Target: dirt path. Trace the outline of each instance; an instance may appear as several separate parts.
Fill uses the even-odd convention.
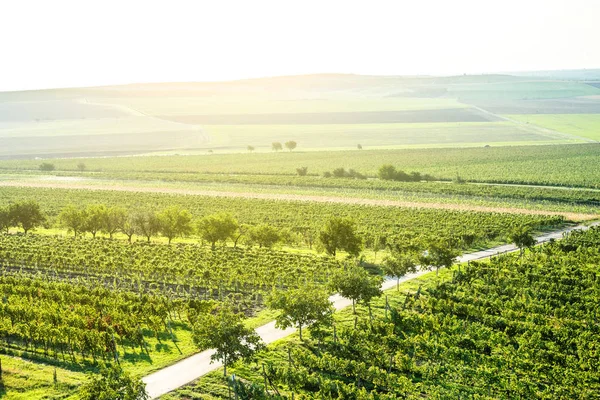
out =
[[[247,192],[200,190],[158,187],[145,187],[122,185],[102,185],[71,182],[38,182],[16,181],[0,181],[0,187],[52,188],[86,190],[135,192],[146,193],[161,193],[213,197],[238,198],[270,200],[331,203],[376,206],[419,208],[466,211],[491,212],[536,215],[560,215],[571,221],[587,221],[597,219],[598,215],[581,213],[535,210],[516,208],[469,205],[470,204],[432,203],[346,197],[310,195]]]
[[[211,356],[215,350],[206,350],[153,373],[143,378],[146,388],[151,399],[156,399],[163,395],[189,383],[207,374],[220,368],[222,364],[218,362],[211,363]],[[256,329],[256,331],[265,343],[269,344],[293,334],[296,330],[292,328],[282,330],[275,327],[275,321],[270,322]],[[457,262],[462,263],[486,258],[498,254],[516,251],[515,245],[510,244],[466,254],[458,258]],[[564,234],[577,229],[588,229],[588,226],[581,225],[547,233],[536,237],[537,245],[553,239],[561,239]],[[352,306],[352,301],[335,294],[329,298],[335,309],[339,310]],[[430,272],[426,270],[406,275],[400,279],[400,283],[414,279]],[[387,278],[382,285],[382,290],[393,289],[396,284],[396,278]],[[598,221],[591,225],[599,225]]]

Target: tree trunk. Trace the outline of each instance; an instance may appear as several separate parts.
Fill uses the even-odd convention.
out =
[[[353,298],[352,302],[353,314],[356,314],[355,304],[355,300]]]
[[[397,277],[397,291],[399,291],[399,281],[400,277]]]
[[[301,341],[303,340],[302,333],[302,326],[301,324],[297,325],[299,326],[299,336]]]

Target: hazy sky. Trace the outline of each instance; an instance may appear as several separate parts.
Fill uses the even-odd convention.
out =
[[[455,0],[337,1],[327,0],[269,1],[253,0],[169,1],[91,0],[66,1],[58,0],[2,0],[0,4],[0,90],[11,90],[162,81],[208,81],[279,75],[330,72],[370,74],[454,74],[517,70],[585,68],[600,68],[600,52],[598,48],[600,0]]]

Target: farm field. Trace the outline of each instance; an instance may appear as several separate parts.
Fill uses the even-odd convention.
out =
[[[97,400],[90,388],[117,378],[156,389],[152,377],[186,368],[198,377],[210,353],[225,367],[181,388],[166,386],[164,400],[247,398],[359,399],[426,398],[593,398],[598,389],[597,305],[600,228],[566,234],[570,230],[597,225],[600,215],[600,149],[595,131],[600,110],[600,89],[583,78],[592,72],[580,71],[570,78],[565,75],[372,76],[329,74],[240,80],[228,82],[144,84],[0,93],[0,398],[8,400]],[[273,343],[281,329],[299,329],[299,333]],[[543,233],[548,244],[536,248]]]
[[[334,331],[331,327],[321,328],[302,341],[296,336],[275,343],[254,362],[234,367],[231,373],[250,390],[307,398],[367,396],[381,398],[393,398],[400,392],[408,398],[436,397],[443,398],[478,396],[485,398],[512,396],[543,398],[593,396],[598,389],[598,370],[594,367],[599,361],[593,336],[589,334],[598,330],[597,324],[592,323],[596,296],[593,279],[598,261],[598,251],[580,245],[599,247],[600,230],[596,228],[585,233],[574,232],[563,241],[546,245],[523,254],[503,255],[484,262],[474,262],[457,269],[433,273],[402,284],[398,290],[393,288],[367,306],[358,307],[356,316],[349,308],[336,314]],[[217,371],[160,399],[188,399],[197,396],[208,399],[228,398],[228,385]],[[565,342],[566,337],[577,340],[576,350]],[[557,310],[550,320],[543,310]],[[559,372],[555,367],[557,358],[564,360]],[[577,273],[592,279],[572,279]]]
[[[524,122],[528,124],[532,124],[553,130],[595,140],[600,142],[600,113],[596,114],[558,114],[528,115],[509,115],[510,118]]]
[[[106,173],[118,172],[122,175],[135,176],[139,173],[144,179],[165,180],[194,180],[192,174],[287,175],[292,183],[299,167],[307,167],[308,175],[319,175],[337,168],[353,169],[369,177],[375,177],[379,168],[385,164],[390,164],[401,170],[429,174],[438,179],[453,180],[458,176],[468,182],[475,182],[599,188],[600,171],[596,166],[600,158],[600,146],[596,144],[577,144],[579,145],[489,147],[479,148],[378,150],[306,152],[294,151],[262,153],[228,154],[208,154],[189,156],[154,156],[65,159],[55,159],[51,161],[57,172],[66,171],[76,177],[78,173],[78,164],[83,162],[86,171],[100,178]],[[2,160],[0,164],[0,173],[22,171],[39,175],[40,160]]]
[[[259,150],[267,148],[272,141],[298,140],[305,150],[332,148],[351,149],[360,144],[373,147],[446,146],[562,144],[586,141],[557,131],[552,133],[505,121],[494,113],[519,114],[521,109],[538,109],[530,103],[540,102],[553,110],[561,110],[567,100],[570,112],[598,112],[600,89],[582,82],[498,75],[443,77],[382,77],[331,74],[259,79],[216,83],[146,84],[74,89],[59,89],[23,92],[8,92],[0,94],[0,158],[133,154],[166,151],[214,151],[240,152],[250,145]],[[119,147],[110,142],[117,136],[123,139]],[[484,102],[495,99],[489,110]]]

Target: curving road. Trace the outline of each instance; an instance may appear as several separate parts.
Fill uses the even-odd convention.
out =
[[[221,363],[211,363],[210,358],[214,351],[207,350],[189,357],[170,366],[153,373],[143,378],[150,398],[155,399],[221,367]],[[256,331],[265,343],[269,344],[293,334],[297,329],[290,328],[284,330],[274,327],[276,322],[272,321],[256,329]],[[487,258],[498,254],[516,251],[516,247],[511,244],[501,246],[466,254],[458,258],[459,263]],[[591,226],[599,226],[600,222],[595,222],[587,226],[583,224],[544,234],[536,237],[536,241],[539,245],[552,239],[560,239],[568,232],[578,229],[586,230]],[[351,306],[351,300],[341,297],[338,293],[330,297],[335,309],[340,310]],[[401,283],[417,278],[430,271],[418,271],[418,272],[406,275],[400,279]],[[396,278],[387,278],[382,285],[383,290],[392,289],[396,284]]]

